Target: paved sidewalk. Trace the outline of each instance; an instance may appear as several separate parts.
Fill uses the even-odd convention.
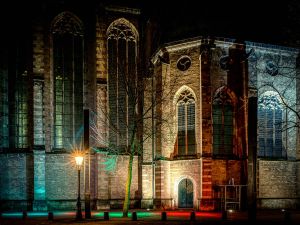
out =
[[[293,210],[288,213],[278,210],[266,210],[257,212],[257,219],[254,221],[249,221],[247,212],[227,212],[227,218],[224,218],[225,215],[219,212],[195,212],[195,218],[191,217],[191,211],[170,211],[166,212],[167,217],[165,221],[162,221],[162,211],[137,211],[137,220],[132,220],[132,212],[130,213],[128,218],[123,218],[121,211],[109,211],[109,220],[104,220],[104,212],[92,212],[92,219],[84,219],[80,221],[75,220],[75,212],[54,212],[53,220],[49,220],[47,212],[40,213],[34,212],[28,212],[26,218],[22,218],[23,216],[22,212],[14,213],[2,213],[2,217],[0,219],[0,225],[63,225],[69,224],[76,225],[97,225],[101,224],[122,225],[126,225],[130,224],[137,225],[148,225],[152,224],[161,225],[178,225],[205,224],[209,225],[214,224],[226,225],[235,224],[249,225],[256,224],[272,225],[291,224],[300,224],[300,211]]]

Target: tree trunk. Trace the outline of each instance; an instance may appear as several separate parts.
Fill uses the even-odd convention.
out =
[[[134,151],[131,151],[129,158],[128,167],[128,172],[126,184],[125,193],[125,197],[123,207],[123,217],[128,217],[128,213],[130,200],[130,193],[132,178],[132,173],[133,159]],[[134,150],[134,145],[133,148]]]

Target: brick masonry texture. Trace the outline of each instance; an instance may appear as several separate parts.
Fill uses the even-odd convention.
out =
[[[232,177],[236,184],[247,184],[248,139],[247,134],[247,106],[249,87],[256,89],[255,97],[260,98],[264,93],[274,90],[264,85],[271,82],[284,95],[283,99],[291,106],[298,104],[298,113],[300,108],[300,81],[294,78],[300,74],[297,65],[298,50],[255,43],[246,43],[246,49],[230,40],[215,40],[215,46],[206,51],[205,38],[197,38],[164,45],[164,47],[150,51],[156,43],[149,44],[145,39],[152,35],[146,22],[142,16],[127,8],[106,8],[102,3],[85,15],[69,7],[70,13],[74,13],[74,17],[84,24],[83,101],[83,107],[99,114],[96,123],[102,143],[90,139],[90,146],[101,148],[107,147],[109,131],[107,115],[109,111],[108,103],[110,95],[108,86],[109,80],[108,67],[107,30],[116,19],[125,19],[138,31],[137,44],[137,69],[139,78],[138,82],[145,85],[143,96],[144,110],[150,106],[152,100],[157,104],[153,109],[148,111],[143,126],[143,153],[134,157],[132,182],[130,191],[131,207],[149,207],[169,209],[178,207],[178,187],[181,180],[188,179],[193,183],[193,209],[210,210],[215,209],[211,202],[219,196],[216,186],[227,184]],[[28,100],[29,142],[33,144],[27,149],[4,150],[0,154],[0,211],[6,209],[66,210],[75,209],[77,194],[77,170],[70,150],[54,149],[54,100],[53,35],[51,29],[54,19],[59,13],[56,7],[50,8],[49,14],[39,13],[34,17],[36,21],[29,30],[32,31],[28,62],[29,92],[34,92],[34,79],[41,84],[40,89],[42,96],[30,93],[33,98]],[[257,171],[254,178],[257,184],[258,206],[262,208],[300,208],[300,147],[299,128],[292,128],[283,132],[283,154],[281,159],[259,157],[256,167]],[[84,199],[84,193],[89,185],[93,209],[108,209],[121,208],[125,193],[125,187],[128,170],[128,156],[120,155],[110,162],[114,156],[99,152],[97,148],[91,156],[90,173],[90,186],[88,177],[89,169],[87,163],[81,171],[81,198]],[[234,118],[233,156],[215,156],[213,150],[213,131],[212,106],[215,95],[223,86],[229,89],[234,106]],[[194,155],[177,157],[177,102],[182,90],[190,90],[195,100],[195,130],[196,150]],[[38,109],[43,112],[38,121],[41,125],[40,135],[44,138],[43,145],[34,146],[34,127],[32,121],[36,122],[32,108],[32,102],[42,104]],[[266,71],[266,63],[271,60],[278,63],[281,76],[271,76]],[[178,70],[177,62],[183,55],[191,60],[191,66],[185,71]],[[229,62],[231,69],[222,69],[220,65],[221,56],[234,55]],[[14,62],[6,66],[0,62],[0,74],[12,75],[8,71]],[[239,57],[245,57],[252,47],[256,52],[246,61],[234,61]],[[285,116],[293,122],[300,122],[290,109]],[[200,206],[203,199],[207,200],[204,207]],[[148,62],[153,70],[148,71]],[[145,59],[145,55],[153,56]]]

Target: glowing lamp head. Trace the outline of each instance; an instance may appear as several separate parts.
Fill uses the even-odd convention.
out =
[[[82,167],[81,166],[83,162],[83,157],[81,156],[76,156],[75,158],[76,164],[78,167]]]

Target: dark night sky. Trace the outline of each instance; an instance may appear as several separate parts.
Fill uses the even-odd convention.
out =
[[[147,14],[156,14],[163,32],[163,41],[172,41],[180,39],[198,36],[213,36],[229,38],[241,38],[250,41],[255,41],[276,44],[283,44],[289,41],[288,32],[287,32],[296,20],[299,22],[300,11],[299,10],[299,1],[295,0],[276,1],[264,0],[242,0],[238,1],[226,0],[214,0],[207,1],[199,0],[182,0],[177,3],[176,1],[164,0],[141,1],[130,1],[139,3]],[[298,28],[300,24],[294,26],[294,32],[299,33]],[[118,0],[122,5],[126,0]],[[293,6],[293,4],[298,6],[298,8]]]
[[[213,36],[229,38],[241,38],[248,41],[253,41],[274,44],[283,44],[291,45],[290,39],[299,39],[300,16],[300,5],[298,0],[273,1],[267,0],[239,0],[241,1],[233,0],[210,0],[206,1],[200,0],[131,0],[101,0],[107,3],[114,5],[118,5],[132,7],[141,7],[144,15],[150,16],[156,20],[161,31],[161,42],[169,42],[199,36]],[[61,5],[69,3],[76,4],[83,10],[85,5],[93,3],[89,0],[77,0],[79,3],[74,0],[31,0],[15,1],[11,0],[11,7],[5,6],[3,0],[0,4],[2,11],[0,14],[3,26],[10,26],[10,24],[18,24],[12,29],[18,29],[22,27],[20,24],[36,12],[36,1],[40,4],[43,2],[57,2]],[[13,22],[15,20],[20,22]]]

